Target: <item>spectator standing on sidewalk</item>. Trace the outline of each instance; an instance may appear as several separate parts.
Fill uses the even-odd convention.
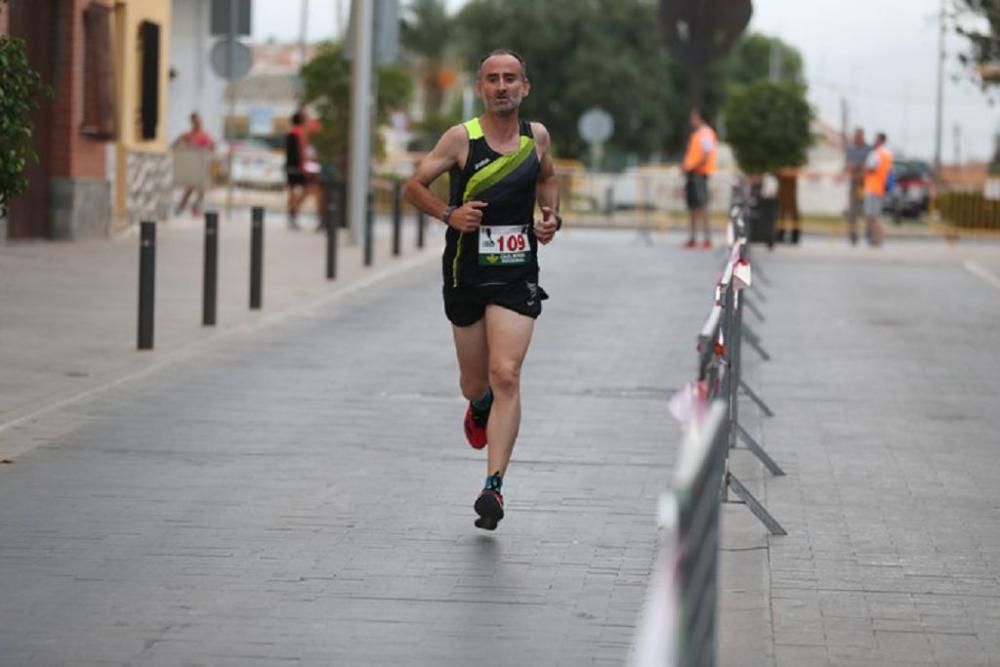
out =
[[[205,150],[211,153],[215,148],[215,143],[211,136],[203,129],[200,116],[197,112],[190,113],[190,131],[179,136],[173,143],[174,147],[182,146]],[[201,208],[205,193],[202,187],[191,186],[186,188],[175,211],[175,215],[180,215],[184,210],[192,194],[197,194],[191,206],[192,213],[195,217],[200,216]]]
[[[790,244],[798,244],[801,236],[801,218],[798,203],[797,192],[798,176],[799,170],[794,167],[779,169],[776,175],[778,183],[777,195],[778,205],[776,242],[784,243],[787,230]]]
[[[709,224],[709,194],[708,181],[710,176],[715,173],[717,166],[717,138],[715,132],[706,122],[700,110],[691,110],[689,121],[692,129],[682,167],[686,177],[685,193],[690,219],[690,235],[685,247],[692,248],[697,246],[697,231],[700,226],[703,236],[702,248],[711,248],[711,234]]]
[[[874,145],[865,162],[864,177],[864,211],[867,223],[867,234],[870,245],[877,247],[883,243],[884,234],[881,219],[883,204],[893,164],[893,154],[886,146],[887,136],[883,133],[878,133]]]
[[[865,141],[863,128],[855,128],[852,141],[845,149],[845,172],[848,178],[848,192],[846,216],[848,224],[849,241],[853,245],[858,242],[857,225],[858,218],[864,216],[864,194],[865,164],[872,149]]]
[[[538,247],[551,241],[560,226],[558,185],[550,153],[551,139],[544,125],[519,119],[519,106],[531,90],[523,59],[511,50],[493,50],[480,63],[475,89],[485,105],[485,114],[448,129],[405,185],[405,196],[413,205],[448,225],[443,262],[445,314],[451,323],[460,372],[460,389],[469,402],[463,424],[468,444],[478,450],[488,445],[485,484],[474,504],[477,527],[492,531],[504,516],[502,486],[521,421],[520,373],[546,293],[538,283]],[[447,171],[450,175],[450,197],[446,203],[428,188]],[[536,204],[541,212],[541,221],[535,221]]]
[[[315,122],[310,119],[305,108],[300,108],[291,117],[292,127],[285,137],[285,166],[288,195],[287,203],[288,211],[288,226],[295,230],[300,229],[298,222],[298,215],[302,205],[311,193],[316,195],[318,166],[310,156],[309,133],[315,129]],[[322,215],[320,215],[320,228],[322,228]]]

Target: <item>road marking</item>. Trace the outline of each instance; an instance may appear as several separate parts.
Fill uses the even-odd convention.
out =
[[[405,259],[391,267],[360,279],[344,288],[264,317],[254,322],[237,325],[203,339],[185,344],[173,350],[163,359],[149,366],[55,402],[29,413],[0,424],[0,434],[17,426],[31,422],[68,406],[83,402],[94,396],[154,373],[179,361],[191,358],[203,349],[236,335],[246,335],[314,311],[339,300],[438,258],[439,254],[426,250],[414,257]]]
[[[988,270],[976,262],[970,260],[964,261],[964,267],[971,273],[981,278],[991,285],[996,289],[1000,289],[1000,278],[999,278]]]

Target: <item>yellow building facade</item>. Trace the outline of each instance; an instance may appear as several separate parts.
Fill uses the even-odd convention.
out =
[[[171,20],[171,0],[118,0],[114,6],[115,60],[118,64],[116,84],[116,113],[118,120],[117,140],[114,149],[114,213],[117,221],[133,224],[141,219],[162,220],[169,216],[171,185],[171,168],[167,130],[167,117]]]

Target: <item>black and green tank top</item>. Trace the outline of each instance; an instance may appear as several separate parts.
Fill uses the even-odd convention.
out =
[[[523,280],[538,281],[537,242],[533,229],[537,182],[540,164],[538,159],[530,123],[521,120],[519,146],[513,153],[501,154],[489,147],[479,122],[476,118],[463,123],[470,138],[468,157],[463,168],[453,167],[450,173],[450,205],[457,207],[473,199],[489,203],[483,210],[482,226],[478,233],[463,233],[449,227],[446,234],[446,245],[443,258],[444,283],[450,287],[502,284]]]

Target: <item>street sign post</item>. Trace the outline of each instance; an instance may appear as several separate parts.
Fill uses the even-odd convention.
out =
[[[210,51],[210,62],[214,73],[230,82],[238,81],[246,77],[252,66],[253,58],[250,48],[238,40],[226,38],[218,41]]]
[[[212,34],[226,34],[225,38],[221,39],[214,45],[210,54],[210,63],[215,73],[228,81],[227,92],[229,107],[228,115],[230,122],[226,138],[228,143],[227,173],[226,217],[230,219],[232,211],[233,165],[233,144],[235,137],[235,82],[246,77],[252,67],[253,59],[251,49],[237,39],[237,35],[250,34],[250,19],[251,9],[249,0],[212,0],[211,28]]]
[[[591,169],[596,171],[599,167],[603,154],[603,144],[613,135],[614,123],[612,116],[606,111],[598,107],[594,107],[583,113],[578,120],[578,131],[581,137],[590,144],[591,154]]]

